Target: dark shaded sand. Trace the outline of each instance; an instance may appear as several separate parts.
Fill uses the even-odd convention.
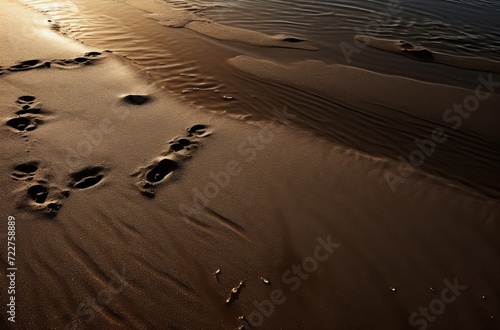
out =
[[[386,75],[353,67],[337,64],[329,65],[320,61],[310,60],[286,65],[274,62],[258,59],[246,55],[242,55],[227,61],[232,65],[241,70],[252,74],[261,78],[280,82],[295,86],[299,86],[315,91],[353,106],[356,109],[376,112],[380,110],[372,105],[380,105],[387,108],[408,113],[444,125],[452,125],[452,122],[443,122],[443,113],[455,103],[459,103],[476,91],[451,86],[424,82],[399,76]],[[500,136],[497,136],[497,126],[500,121],[500,114],[497,110],[497,106],[500,102],[500,95],[496,93],[481,102],[481,116],[471,116],[462,122],[460,129],[470,131],[491,141],[500,142]],[[484,86],[480,92],[488,92]],[[433,98],[432,95],[439,95],[439,98]]]
[[[430,156],[425,158],[420,167],[430,173],[460,182],[495,198],[500,198],[500,157],[498,128],[500,124],[500,113],[497,108],[500,103],[500,93],[488,93],[487,87],[481,86],[481,96],[486,92],[487,97],[478,103],[475,111],[466,112],[462,118],[454,109],[463,103],[475,95],[476,91],[445,85],[425,82],[398,76],[387,75],[338,64],[329,65],[323,62],[310,60],[287,65],[242,55],[228,61],[231,65],[264,81],[271,81],[311,91],[336,102],[341,109],[334,112],[339,117],[330,119],[336,126],[335,120],[351,125],[343,117],[355,119],[357,124],[350,126],[354,138],[349,143],[355,142],[360,149],[381,156],[388,156],[394,159],[408,159],[408,155],[415,150],[420,150],[415,141],[421,141],[431,138],[434,130],[443,130],[447,137],[446,143],[435,143],[435,150]],[[491,74],[479,74],[477,81],[478,85],[493,78]],[[500,85],[496,77],[492,84]],[[489,86],[490,91],[496,87]],[[338,128],[340,132],[346,129]],[[384,143],[380,147],[377,143]]]
[[[153,0],[125,0],[124,2],[133,6],[151,13],[147,17],[158,20],[160,24],[170,27],[177,28],[186,28],[216,39],[231,41],[241,42],[257,46],[272,47],[291,48],[307,50],[317,50],[317,48],[305,40],[292,36],[281,34],[270,36],[259,32],[220,24],[201,17],[192,12],[177,10],[164,2]]]
[[[272,122],[246,123],[207,113],[176,100],[152,83],[147,75],[118,56],[102,52],[91,65],[52,66],[38,69],[8,72],[0,77],[0,125],[1,212],[4,226],[8,215],[16,217],[17,306],[16,323],[9,323],[5,311],[0,315],[0,329],[235,329],[251,321],[266,329],[408,329],[410,316],[439,297],[449,282],[466,286],[434,321],[431,326],[437,329],[493,329],[498,326],[500,299],[499,201],[418,170],[392,193],[383,176],[386,171],[396,171],[399,164],[388,159],[370,156],[335,144],[285,125],[286,115]],[[4,68],[29,59],[75,59],[92,50],[65,38],[43,25],[26,31],[23,27],[44,18],[11,0],[3,2],[1,26],[11,37],[1,46],[11,53],[0,62]],[[45,121],[31,132],[15,131],[6,122],[31,101],[38,104]],[[153,184],[154,198],[145,197],[137,188],[142,175]],[[42,51],[35,42],[10,51],[16,42],[33,35],[44,39]],[[147,96],[149,101],[139,105],[124,102],[128,95]],[[269,299],[280,301],[261,315],[256,306]],[[7,267],[0,267],[0,288],[8,288]],[[371,86],[359,72],[356,82]],[[347,101],[360,87],[352,91],[344,87]],[[467,91],[453,89],[447,92],[460,96]],[[494,139],[486,128],[482,133],[485,139]],[[467,128],[474,132],[480,123],[470,123]],[[301,277],[291,272],[301,264]],[[338,68],[339,73],[352,74],[350,69]],[[6,307],[7,295],[1,294],[0,300]],[[1,248],[0,255],[7,260],[6,248]],[[261,61],[262,69],[272,65]]]
[[[488,72],[500,73],[500,62],[481,58],[468,57],[448,54],[431,50],[424,47],[412,44],[402,40],[398,40],[377,38],[365,35],[358,35],[354,38],[372,47],[398,54],[406,56],[419,61],[438,63],[464,69]]]

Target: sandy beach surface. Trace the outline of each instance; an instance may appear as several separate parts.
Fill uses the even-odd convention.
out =
[[[1,249],[0,290],[1,329],[500,329],[500,148],[500,81],[498,59],[474,59],[384,38],[375,38],[358,34],[357,40],[370,46],[365,50],[404,63],[407,70],[396,76],[389,67],[377,71],[368,60],[355,66],[321,60],[322,44],[277,31],[273,34],[204,19],[194,10],[174,14],[155,1],[103,1],[92,4],[111,15],[140,18],[148,31],[165,31],[163,50],[187,51],[179,63],[198,56],[192,67],[203,68],[215,52],[224,59],[210,67],[222,76],[201,76],[164,62],[154,71],[152,58],[139,55],[140,43],[120,50],[120,32],[104,46],[90,29],[78,29],[71,25],[71,15],[59,14],[61,23],[35,9],[48,1],[3,0],[1,9],[0,88]],[[443,73],[421,80],[419,67]],[[301,55],[317,53],[318,58],[303,60]],[[140,32],[139,25],[130,20],[130,28]],[[267,88],[270,96],[259,97]],[[179,73],[178,81],[168,74]]]

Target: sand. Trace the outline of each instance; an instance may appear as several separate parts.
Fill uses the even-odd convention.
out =
[[[45,17],[11,0],[3,2],[2,34],[9,36],[2,45],[0,85],[2,125],[0,129],[2,224],[4,234],[8,216],[16,217],[16,323],[12,323],[4,311],[0,320],[2,328],[23,329],[233,329],[237,328],[288,329],[305,328],[392,329],[413,328],[426,318],[411,314],[441,297],[443,290],[455,284],[455,300],[431,322],[434,328],[494,329],[498,324],[500,300],[499,229],[498,181],[485,188],[474,173],[474,186],[418,168],[393,190],[386,180],[387,172],[397,173],[402,165],[397,160],[357,150],[303,130],[291,123],[297,114],[281,107],[270,120],[252,121],[206,112],[201,108],[176,99],[131,62],[112,53],[82,45],[52,30]],[[354,82],[374,87],[369,96],[375,98],[378,84],[405,84],[410,96],[416,88],[440,89],[457,98],[467,95],[467,90],[424,85],[420,82],[334,67],[335,74],[356,75]],[[486,115],[463,124],[464,136],[484,141],[486,154],[490,143],[499,144],[494,129],[499,117],[493,110],[498,94],[485,103]],[[231,61],[239,69],[295,85],[303,67],[292,68],[287,78],[280,74],[282,66],[245,57]],[[436,118],[432,108],[410,113],[431,121]],[[0,268],[0,288],[9,287],[6,267]],[[347,85],[342,91],[347,101],[356,102]],[[6,243],[2,238],[1,258],[7,260]],[[485,167],[498,165],[495,153]],[[3,293],[0,300],[6,306],[8,297]],[[477,145],[474,139],[466,149]]]
[[[497,110],[500,103],[500,94],[487,92],[488,81],[498,84],[491,73],[480,73],[476,79],[478,87],[474,90],[410,79],[403,76],[387,75],[339,64],[328,65],[324,62],[308,60],[287,65],[243,55],[228,60],[233,66],[262,80],[272,81],[314,92],[337,102],[340,109],[329,114],[329,123],[332,128],[346,134],[351,130],[359,130],[358,139],[338,140],[372,154],[393,157],[397,159],[406,158],[415,150],[419,150],[417,141],[427,141],[436,129],[446,134],[446,143],[437,142],[427,151],[429,157],[417,162],[420,168],[463,183],[498,199],[500,177],[496,174],[500,164],[500,155],[498,151],[499,138],[497,128],[500,122],[500,115]],[[473,108],[463,104],[472,98],[477,102],[477,106]],[[475,96],[478,89],[480,97],[484,91],[486,96],[480,102]],[[455,110],[456,106],[464,108],[463,116]],[[473,151],[474,157],[464,164],[463,159],[469,157]],[[439,94],[439,98],[432,97]]]
[[[377,38],[364,35],[357,35],[356,39],[372,47],[406,56],[416,60],[427,62],[438,63],[455,67],[472,70],[490,72],[500,73],[500,62],[482,58],[459,56],[431,50],[424,47],[412,44],[403,40],[396,40]]]
[[[220,40],[241,42],[257,46],[268,47],[293,48],[313,51],[318,49],[306,41],[296,37],[282,34],[271,36],[255,31],[220,24],[201,17],[192,12],[176,10],[172,7],[165,3],[157,0],[125,0],[126,3],[151,13],[145,16],[157,20],[159,23],[168,27],[179,28],[186,28],[207,36]]]

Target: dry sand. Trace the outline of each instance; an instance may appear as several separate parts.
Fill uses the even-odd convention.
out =
[[[2,311],[1,328],[30,329],[234,329],[249,322],[258,323],[264,329],[393,329],[416,328],[409,324],[410,315],[440,297],[449,280],[466,286],[432,323],[434,329],[492,329],[498,326],[500,298],[499,201],[473,188],[417,170],[392,192],[383,176],[388,171],[397,172],[398,162],[348,149],[287,124],[292,113],[280,110],[275,121],[247,123],[217,115],[208,115],[200,109],[177,101],[151,81],[147,75],[119,56],[80,45],[51,30],[42,16],[10,0],[3,3],[1,64],[4,70],[0,78],[2,125],[0,129],[2,224],[4,234],[8,215],[16,217],[17,303],[16,324],[7,321],[8,315]],[[469,121],[466,129],[498,144],[493,132],[497,114],[488,113],[494,119]],[[243,58],[234,64],[249,70],[274,65]],[[270,299],[277,301],[266,317],[254,305]],[[0,288],[8,287],[5,263],[0,270]],[[302,262],[311,273],[290,274]],[[6,240],[2,240],[1,258],[7,259]],[[461,97],[467,92],[454,88],[449,92]],[[356,83],[369,85],[360,72]],[[3,290],[0,300],[5,307],[8,300]],[[431,108],[421,114],[432,118]],[[419,84],[401,79],[402,84]]]

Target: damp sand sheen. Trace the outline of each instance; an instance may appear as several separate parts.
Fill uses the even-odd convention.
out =
[[[328,53],[331,46],[311,22],[337,16],[343,24],[348,6],[318,2],[317,7],[299,2],[292,8],[303,13],[303,21],[293,20],[294,10],[252,21],[250,9],[238,19],[236,8],[224,3],[137,1],[2,1],[0,71],[2,229],[5,234],[10,217],[16,217],[16,303],[15,324],[5,309],[0,320],[1,329],[421,329],[498,329],[500,299],[499,138],[499,59],[484,52],[474,57],[473,51],[485,47],[479,33],[476,47],[456,46],[456,51],[407,35],[366,35],[353,30],[348,39],[334,22],[323,29],[354,44],[354,38],[367,46],[347,64],[340,49]],[[8,304],[7,242],[2,239],[0,254],[5,262],[0,269],[1,302]],[[435,17],[433,27],[443,39],[450,33]],[[498,46],[496,26],[491,26],[491,48]],[[415,21],[415,28],[426,28],[431,23]],[[417,11],[410,3],[405,16]],[[468,105],[472,97],[478,100],[478,107]],[[277,1],[268,6],[277,8],[284,3]],[[214,8],[228,12],[218,17]]]

